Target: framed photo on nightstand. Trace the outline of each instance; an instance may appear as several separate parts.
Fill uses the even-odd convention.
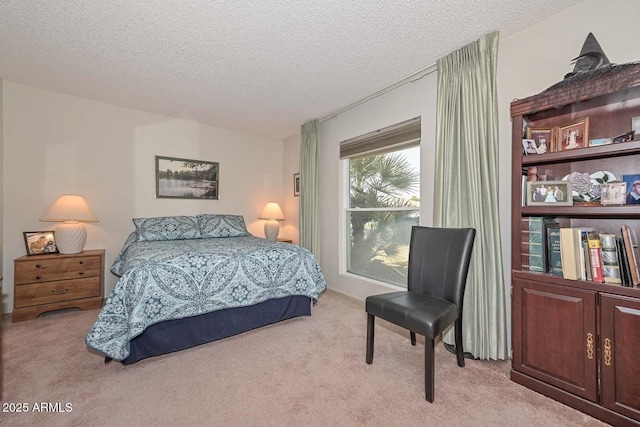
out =
[[[37,255],[58,253],[58,250],[55,241],[54,231],[34,231],[30,232],[23,232],[27,255]]]

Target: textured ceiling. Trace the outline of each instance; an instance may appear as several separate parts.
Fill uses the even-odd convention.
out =
[[[128,107],[177,117],[279,139],[297,134],[303,122],[329,113],[375,92],[435,63],[437,59],[491,31],[499,30],[504,37],[575,4],[581,0],[394,0],[188,0],[1,0],[0,5],[0,77],[7,80]]]

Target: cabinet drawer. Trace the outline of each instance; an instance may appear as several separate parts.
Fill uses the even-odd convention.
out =
[[[16,285],[38,282],[42,282],[98,276],[100,275],[101,267],[101,258],[97,256],[79,256],[77,257],[58,259],[37,259],[18,262],[15,265],[15,276],[14,281]]]
[[[52,281],[44,283],[36,283],[15,287],[14,307],[18,308],[50,303],[64,301],[100,296],[100,277],[89,277],[75,280],[57,281]]]

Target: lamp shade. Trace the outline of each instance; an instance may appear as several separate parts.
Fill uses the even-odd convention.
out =
[[[260,214],[259,219],[274,220],[284,220],[285,218],[283,213],[278,203],[276,202],[268,202]]]
[[[65,194],[59,197],[56,201],[39,221],[52,222],[75,221],[88,222],[97,222],[98,220],[82,196],[78,195]]]
[[[87,236],[86,229],[82,222],[98,222],[97,218],[82,196],[76,195],[61,195],[40,220],[47,222],[63,222],[57,226],[55,234],[56,245],[60,253],[65,254],[79,253],[83,250]]]

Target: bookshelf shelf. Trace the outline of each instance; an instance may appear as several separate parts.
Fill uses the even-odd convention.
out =
[[[554,176],[549,180],[558,180],[572,172],[590,173],[609,170],[618,180],[624,175],[640,175],[640,134],[633,141],[589,147],[588,140],[615,137],[631,130],[633,117],[640,117],[640,62],[613,67],[593,77],[512,102],[512,223],[511,227],[512,257],[512,332],[513,354],[511,379],[519,383],[613,425],[640,425],[640,364],[631,362],[637,359],[635,351],[640,346],[640,287],[583,280],[568,280],[561,275],[529,270],[534,268],[545,271],[548,266],[539,264],[540,252],[533,246],[538,243],[530,236],[543,235],[531,225],[545,221],[539,217],[553,219],[555,227],[581,229],[587,228],[621,237],[621,227],[628,227],[633,234],[640,236],[640,205],[601,205],[597,202],[568,206],[549,204],[523,207],[523,177],[532,170],[541,175]],[[556,141],[561,133],[557,131],[579,121],[588,121],[581,148],[562,151],[564,144],[549,144],[549,151],[543,154],[524,154],[522,148],[527,129],[550,130]]]
[[[575,218],[601,218],[606,219],[608,218],[631,219],[635,220],[640,219],[640,205],[625,205],[621,206],[560,206],[556,207],[536,206],[530,206],[522,207],[521,212],[523,217],[534,216],[545,216]]]

